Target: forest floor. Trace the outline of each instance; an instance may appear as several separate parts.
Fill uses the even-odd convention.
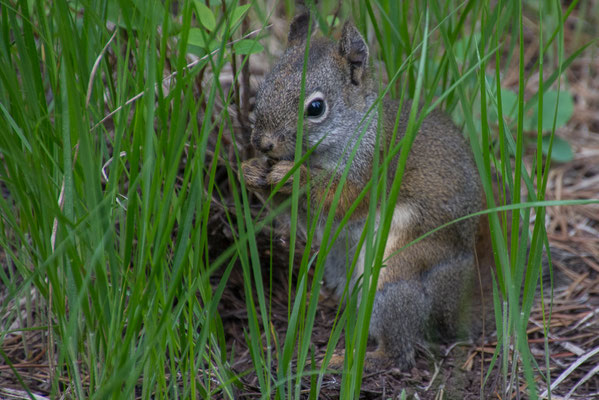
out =
[[[552,303],[551,325],[547,339],[553,399],[567,398],[580,399],[599,398],[599,205],[547,207],[546,223],[554,269],[559,273],[551,302],[547,293],[544,300],[547,307]],[[497,341],[496,331],[491,330],[476,341],[439,345],[432,351],[420,349],[414,369],[404,373],[396,369],[366,372],[362,385],[362,398],[395,398],[403,390],[419,399],[453,398],[466,399],[492,398],[505,398],[501,390],[503,379],[496,366],[483,388],[482,381],[487,372]],[[553,163],[549,176],[546,200],[599,199],[599,53],[596,46],[586,50],[565,72],[564,88],[574,95],[574,115],[566,126],[556,133],[571,145],[575,159],[565,163]],[[1,349],[10,360],[19,360],[24,352],[40,354],[36,359],[7,366],[0,358],[0,399],[12,397],[8,388],[20,386],[12,368],[16,368],[33,393],[45,393],[50,376],[47,359],[45,330],[34,330],[21,333],[29,338],[21,341],[21,334],[5,338]],[[252,365],[245,338],[247,322],[241,269],[234,269],[222,299],[219,309],[230,349],[234,348],[237,355],[234,369],[240,373],[248,371]],[[278,339],[283,338],[287,327],[288,293],[287,267],[278,268],[272,270],[272,323]],[[338,306],[336,299],[323,290],[313,333],[313,344],[317,360],[324,354]],[[546,371],[545,340],[542,327],[543,317],[539,300],[531,315],[528,330],[531,349],[541,371]],[[239,398],[260,398],[261,393],[254,375],[247,374],[242,378],[243,389],[237,393]],[[324,398],[339,398],[340,375],[327,375],[320,394]],[[268,67],[252,58],[252,89]],[[285,245],[277,242],[273,251],[282,265],[286,265]],[[214,243],[227,237],[224,225],[214,227]],[[517,87],[517,70],[515,75],[507,75],[502,82],[509,87]],[[572,24],[567,24],[566,43],[571,43],[575,34]],[[515,383],[524,393],[526,382],[518,371]],[[6,301],[7,288],[0,287],[0,301]],[[268,238],[260,238],[267,259]],[[538,387],[542,397],[546,384],[539,380]],[[532,59],[537,52],[528,48],[525,55]],[[22,349],[23,342],[37,348]],[[529,163],[533,156],[532,151],[525,156]],[[534,91],[535,81],[530,80],[530,91]],[[285,24],[275,22],[274,31]],[[0,265],[6,266],[0,253]],[[270,275],[265,266],[264,276]],[[215,214],[214,221],[222,220]]]

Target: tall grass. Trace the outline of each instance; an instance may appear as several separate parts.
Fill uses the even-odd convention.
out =
[[[392,154],[377,162],[380,167],[360,197],[371,196],[371,205],[380,202],[380,229],[375,229],[375,208],[371,209],[361,243],[366,248],[361,302],[349,291],[332,330],[324,363],[315,363],[311,341],[328,245],[348,221],[334,221],[333,214],[323,216],[328,224],[320,253],[310,253],[317,215],[308,222],[307,246],[297,261],[292,250],[288,266],[290,279],[294,262],[300,266],[289,293],[288,328],[285,334],[274,334],[270,320],[270,287],[265,287],[256,237],[284,208],[291,208],[292,226],[297,226],[300,192],[296,175],[294,193],[287,204],[255,218],[247,191],[236,176],[240,161],[230,113],[237,85],[224,86],[219,78],[234,59],[233,79],[238,82],[247,54],[261,50],[259,41],[242,36],[249,31],[241,22],[249,20],[262,39],[273,8],[271,2],[141,2],[137,0],[64,2],[4,1],[0,2],[0,177],[9,195],[0,199],[0,245],[6,259],[0,277],[11,301],[1,305],[0,344],[10,335],[21,334],[25,353],[31,352],[26,333],[34,329],[45,332],[51,398],[232,398],[242,389],[240,372],[231,367],[237,355],[228,351],[223,326],[217,308],[232,268],[242,268],[248,321],[246,340],[263,397],[304,397],[303,378],[309,378],[309,398],[318,398],[328,361],[342,334],[346,344],[345,368],[340,387],[342,398],[359,397],[370,314],[386,238],[409,147],[400,148],[400,168],[391,188],[381,187]],[[532,3],[459,1],[403,2],[376,0],[344,4],[340,15],[354,15],[358,27],[371,38],[371,54],[383,61],[381,90],[399,98],[420,99],[425,111],[440,106],[452,114],[469,138],[491,211],[489,215],[497,268],[496,309],[505,392],[516,390],[510,378],[524,372],[530,397],[536,397],[535,383],[539,375],[548,381],[531,357],[525,332],[541,267],[541,256],[548,248],[544,225],[544,207],[552,203],[543,202],[551,156],[542,157],[543,91],[562,82],[561,75],[577,53],[566,59],[563,46],[563,22],[576,3],[564,13],[558,1]],[[536,22],[541,53],[534,70],[541,82],[538,93],[528,100],[523,89],[531,74],[524,69],[523,12]],[[232,230],[234,244],[216,256],[210,253],[210,215],[220,206]],[[515,125],[503,109],[501,75],[515,58],[519,63],[519,83]],[[522,120],[533,104],[539,104],[535,163],[527,170],[521,161],[526,139]],[[413,138],[424,114],[413,108],[406,137]],[[492,173],[496,173],[506,190],[497,203],[492,194]],[[217,183],[217,170],[227,171],[229,195]],[[29,385],[16,368],[13,373],[28,393]],[[334,10],[336,2],[324,0],[321,10]],[[14,364],[3,350],[0,355],[6,365]],[[299,247],[296,236],[291,234],[291,248]],[[196,62],[188,68],[189,54],[193,52]],[[324,13],[317,19],[320,26],[327,22]],[[296,162],[307,158],[298,151]],[[19,304],[26,303],[25,319]]]

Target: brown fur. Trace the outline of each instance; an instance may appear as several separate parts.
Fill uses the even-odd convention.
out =
[[[408,159],[385,253],[389,258],[381,271],[369,331],[379,344],[378,350],[367,355],[367,365],[394,365],[406,369],[414,363],[414,345],[425,336],[447,338],[454,336],[461,330],[475,272],[475,244],[478,221],[472,218],[452,225],[395,254],[407,244],[438,226],[481,209],[481,189],[478,175],[466,141],[447,116],[440,112],[433,112],[425,118],[413,143]],[[322,115],[304,117],[304,135],[302,144],[306,149],[319,143],[300,172],[302,187],[310,182],[311,205],[316,208],[323,200],[325,216],[329,210],[352,148],[358,146],[334,213],[338,222],[342,219],[372,176],[378,117],[382,123],[382,156],[394,145],[391,141],[399,105],[391,99],[384,99],[382,114],[377,117],[376,106],[369,123],[366,113],[378,96],[368,64],[368,46],[352,23],[345,23],[339,43],[320,38],[312,38],[309,52],[305,85],[305,101],[324,100],[326,108]],[[266,190],[280,182],[293,166],[292,160],[295,153],[297,118],[308,18],[304,14],[293,21],[289,35],[289,47],[261,86],[256,99],[256,121],[251,141],[270,161],[247,160],[242,166],[242,173],[248,187],[253,190]],[[357,283],[363,264],[353,276],[346,276],[347,267],[345,260],[354,258],[351,254],[364,227],[370,195],[368,193],[326,258],[325,282],[340,294],[349,278],[352,287]],[[400,112],[396,141],[400,141],[405,133],[411,104],[407,103]],[[398,157],[389,166],[387,187],[391,187]],[[280,193],[289,194],[292,187],[288,182]],[[362,131],[364,136],[358,144],[357,137]]]

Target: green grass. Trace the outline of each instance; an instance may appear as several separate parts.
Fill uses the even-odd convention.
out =
[[[286,205],[256,217],[243,183],[236,178],[241,155],[236,152],[232,110],[240,95],[217,79],[235,56],[234,80],[238,81],[246,54],[263,51],[271,9],[262,1],[247,2],[248,7],[234,1],[210,2],[208,7],[192,2],[143,2],[138,0],[64,2],[4,1],[0,2],[0,178],[8,190],[8,198],[0,197],[0,245],[7,259],[0,278],[11,301],[1,305],[0,344],[10,334],[23,333],[25,352],[29,352],[25,333],[32,329],[46,332],[52,398],[181,398],[232,397],[239,389],[239,373],[231,368],[237,354],[229,352],[217,307],[232,269],[242,268],[248,320],[245,337],[263,397],[303,397],[301,377],[309,377],[311,398],[318,398],[326,368],[308,367],[313,355],[312,338],[326,250],[312,256],[308,248],[300,256],[296,282],[291,282],[294,252],[289,259],[289,326],[285,335],[275,336],[270,323],[272,286],[262,274],[256,237]],[[504,391],[515,391],[512,375],[525,374],[529,397],[536,397],[536,380],[545,380],[529,351],[526,330],[547,242],[543,224],[545,206],[575,202],[544,202],[554,129],[543,131],[543,91],[563,84],[562,73],[580,52],[564,53],[563,22],[576,2],[565,10],[556,2],[499,2],[494,6],[476,1],[403,2],[378,0],[343,4],[341,16],[353,15],[361,32],[370,31],[371,54],[385,63],[377,65],[390,79],[380,87],[395,97],[420,99],[425,109],[441,107],[449,111],[469,138],[490,207],[490,222],[497,267],[496,308]],[[378,160],[380,167],[362,195],[381,202],[381,229],[375,230],[373,208],[362,241],[367,251],[361,304],[350,292],[332,331],[326,355],[330,357],[342,334],[349,349],[340,391],[344,399],[359,397],[369,320],[386,238],[409,146],[402,147],[398,173],[389,192],[380,183],[390,159]],[[233,245],[219,255],[210,254],[210,215],[221,203],[233,236]],[[503,119],[501,76],[518,59],[519,79],[516,121]],[[523,15],[536,23],[541,54],[532,69],[524,69]],[[536,159],[528,171],[521,161],[527,141],[523,122],[527,111],[537,112]],[[531,99],[524,95],[525,82],[536,74],[539,78],[539,91]],[[507,189],[497,204],[492,195],[493,172]],[[296,178],[295,191],[288,204],[295,227],[300,196]],[[422,116],[415,107],[411,114],[407,137],[415,135]],[[323,1],[319,24],[324,24],[338,2]],[[324,242],[339,234],[329,214]],[[229,185],[219,186],[217,171],[226,171]],[[542,157],[543,135],[549,138],[549,158]],[[243,34],[259,28],[258,41]],[[200,60],[188,69],[188,53]],[[291,249],[300,246],[292,228]],[[14,304],[24,301],[28,318]],[[308,243],[312,240],[314,225],[309,225]],[[2,350],[3,363],[13,365]],[[100,123],[112,111],[112,118]]]

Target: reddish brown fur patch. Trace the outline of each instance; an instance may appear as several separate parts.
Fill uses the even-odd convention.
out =
[[[357,199],[363,188],[361,185],[346,181],[344,185],[338,202],[335,211],[335,217],[339,220],[345,217],[350,208]],[[334,180],[327,191],[323,193],[328,182],[323,182],[324,185],[314,194],[315,200],[319,203],[324,200],[324,209],[326,214],[333,204],[338,185],[338,181]],[[353,220],[364,218],[368,212],[369,198],[368,193],[354,211],[350,219]]]

